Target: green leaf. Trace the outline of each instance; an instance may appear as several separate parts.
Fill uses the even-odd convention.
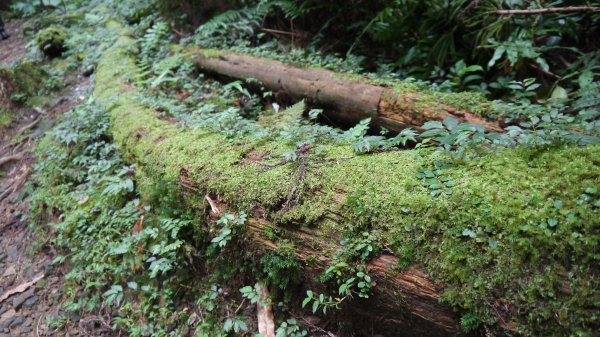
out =
[[[311,297],[307,297],[303,300],[302,304],[302,308],[303,308],[310,302],[312,298]]]
[[[463,229],[462,234],[464,236],[471,237],[469,238],[474,238],[476,237],[476,233],[473,231],[469,229],[465,229],[467,228]]]
[[[490,68],[494,66],[496,62],[500,59],[506,50],[507,49],[503,46],[498,46],[500,47],[497,47],[492,58],[488,63],[488,68]]]
[[[559,210],[563,208],[563,202],[559,199],[558,199],[554,201],[554,204],[553,202],[555,208]]]
[[[556,86],[551,95],[551,99],[559,100],[563,100],[568,99],[568,95],[567,90],[560,86]]]
[[[313,314],[317,312],[315,311],[317,311],[319,306],[319,302],[318,301],[314,301],[312,307],[312,312]]]
[[[442,123],[438,121],[428,121],[421,127],[426,130],[437,129],[442,129],[444,128]],[[425,136],[421,135],[424,137],[427,137]]]
[[[443,120],[443,123],[449,131],[455,128],[458,124],[458,120],[454,118],[448,117]]]

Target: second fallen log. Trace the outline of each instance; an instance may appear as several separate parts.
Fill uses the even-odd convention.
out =
[[[391,82],[377,82],[363,76],[339,73],[325,69],[312,67],[302,67],[266,58],[217,50],[196,50],[188,53],[193,57],[194,62],[201,70],[237,79],[257,78],[267,89],[277,92],[281,92],[296,99],[306,99],[321,106],[331,109],[330,116],[342,123],[351,124],[370,117],[378,126],[382,126],[394,131],[399,131],[408,127],[420,127],[428,120],[442,120],[450,116],[460,121],[482,125],[492,132],[501,130],[498,124],[484,119],[480,114],[489,108],[489,103],[479,95],[471,93],[444,93],[421,89],[414,85],[397,81]]]

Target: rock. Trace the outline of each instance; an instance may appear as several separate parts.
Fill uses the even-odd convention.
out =
[[[16,274],[16,270],[14,266],[15,265],[10,265],[5,271],[2,276],[2,277],[6,277],[11,276]]]
[[[33,296],[29,298],[23,303],[23,306],[26,308],[30,308],[38,302],[39,298],[37,296]]]
[[[9,318],[5,319],[0,319],[0,331],[3,331],[9,327],[13,320],[12,316],[9,320]]]
[[[30,327],[22,327],[21,330],[21,334],[23,335],[27,334],[32,331],[32,328]]]
[[[6,252],[10,260],[15,261],[18,259],[19,255],[19,253],[16,247],[12,246],[7,249],[7,252]]]
[[[68,316],[71,321],[75,322],[79,322],[80,318],[79,314],[75,311],[68,311]]]
[[[33,321],[34,320],[30,317],[28,317],[23,325],[23,326],[28,327],[32,325]]]
[[[21,325],[25,322],[25,317],[23,316],[17,316],[10,325],[9,329],[13,329]]]
[[[52,274],[54,267],[51,260],[47,261],[46,261],[43,266],[45,276],[46,275]]]
[[[17,296],[13,298],[13,307],[15,310],[19,310],[21,306],[27,299],[31,298],[34,294],[35,289],[34,288],[30,288],[30,289],[20,295]]]
[[[2,306],[0,306],[0,316],[1,316],[8,310],[8,306],[6,305]]]
[[[0,255],[0,262],[2,262],[7,256],[7,254],[3,252],[1,252]]]

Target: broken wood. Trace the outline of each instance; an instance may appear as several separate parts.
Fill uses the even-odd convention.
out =
[[[274,317],[272,308],[272,304],[269,291],[263,284],[259,282],[258,285],[258,294],[260,298],[257,302],[257,311],[258,329],[260,334],[264,337],[275,337],[275,328]]]
[[[331,109],[328,116],[343,124],[352,124],[370,117],[375,124],[393,131],[399,131],[408,127],[420,127],[428,120],[442,120],[450,116],[460,121],[483,125],[490,131],[501,131],[500,127],[497,123],[486,120],[476,113],[449,103],[450,98],[466,94],[436,94],[404,85],[399,82],[378,84],[365,77],[339,73],[324,69],[296,66],[271,59],[230,52],[197,50],[190,53],[194,62],[201,70],[236,79],[254,78],[260,81],[264,87],[272,91],[284,93],[295,99],[306,99],[320,106]],[[448,95],[445,100],[442,95]],[[470,109],[478,108],[472,105]]]
[[[22,152],[14,155],[10,155],[2,158],[0,158],[0,167],[12,161],[16,161],[21,160],[24,156],[24,152]]]
[[[43,278],[44,276],[43,274],[39,274],[39,275],[35,277],[30,281],[19,285],[13,288],[8,290],[1,295],[0,296],[0,303],[2,302],[11,296],[18,293],[22,293],[23,292]]]
[[[221,216],[221,212],[214,201],[212,200],[208,194],[205,195],[205,200],[209,203],[211,210],[211,216],[216,217],[217,217]]]
[[[357,319],[362,319],[366,321],[377,321],[379,325],[378,331],[410,331],[416,335],[423,336],[443,336],[455,334],[460,330],[457,317],[448,305],[440,302],[443,289],[432,281],[423,271],[413,268],[408,268],[401,272],[394,271],[398,263],[398,259],[390,255],[381,255],[368,263],[367,268],[376,284],[371,298],[359,304],[349,306],[355,314]],[[326,242],[321,238],[328,238],[316,228],[300,227],[294,229],[286,228],[286,234],[294,238],[297,245],[294,251],[295,256],[306,265],[312,265],[305,271],[309,275],[317,275],[319,270],[324,271],[329,265],[331,258],[314,249],[315,245],[334,250],[339,247],[330,240]],[[277,250],[280,245],[264,236],[270,224],[266,221],[250,218],[246,228],[253,240],[266,250]]]
[[[34,121],[26,125],[17,131],[17,132],[14,137],[15,138],[19,137],[21,135],[26,131],[33,128],[34,127],[39,123],[42,117],[40,116],[34,120]]]

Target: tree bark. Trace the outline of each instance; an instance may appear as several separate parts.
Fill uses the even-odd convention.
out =
[[[394,336],[400,335],[423,336],[449,336],[457,334],[460,330],[457,317],[448,304],[439,303],[443,289],[437,285],[421,270],[414,268],[408,268],[401,272],[394,271],[398,263],[397,258],[391,255],[384,254],[368,262],[367,268],[376,285],[373,289],[373,293],[369,299],[357,299],[346,307],[353,312],[353,319],[357,326],[368,326],[377,325],[376,331]],[[333,248],[338,247],[330,241],[324,242],[321,238],[328,237],[314,228],[301,227],[296,229],[287,228],[285,232],[295,239],[296,245],[295,256],[307,266],[309,260],[313,262],[304,274],[315,275],[327,268],[330,260],[319,251],[314,250],[314,246],[325,246]],[[274,250],[278,248],[278,244],[266,238],[264,234],[269,223],[263,220],[251,219],[247,225],[247,229],[254,242],[268,250]]]
[[[444,101],[440,96],[470,95],[465,93],[436,95],[432,93],[404,87],[400,83],[392,88],[392,83],[374,84],[367,78],[353,75],[343,74],[320,68],[300,67],[270,59],[223,51],[208,51],[201,50],[192,52],[194,62],[201,70],[236,79],[244,79],[253,78],[258,80],[269,90],[284,93],[296,99],[306,99],[321,106],[332,109],[330,116],[345,124],[352,124],[369,117],[376,124],[396,132],[408,127],[420,127],[428,120],[441,120],[452,116],[460,121],[483,125],[490,131],[501,131],[500,127],[497,123],[488,121],[472,111],[457,107]]]

